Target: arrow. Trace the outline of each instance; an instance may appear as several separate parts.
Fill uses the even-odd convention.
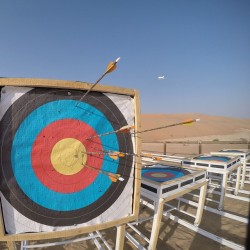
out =
[[[107,67],[106,70],[100,77],[90,88],[78,101],[76,105],[77,107],[79,104],[79,102],[83,100],[89,93],[102,79],[106,74],[110,73],[116,69],[116,65],[120,59],[120,57],[118,57],[114,62],[110,62]]]
[[[131,153],[127,153],[119,151],[114,151],[102,150],[104,151],[94,152],[89,152],[86,154],[92,154],[103,155],[101,154],[107,155],[111,158],[115,160],[119,159],[118,158],[118,157],[122,158],[126,156],[132,156],[143,157],[152,158],[154,160],[162,160],[163,158],[158,156],[154,156],[153,154],[146,153],[139,155],[140,154]],[[93,149],[97,149],[98,150],[97,148],[93,148]]]
[[[147,154],[142,154],[141,157],[150,158],[154,160],[155,160],[159,161],[163,159],[164,158],[157,156],[155,156],[152,154],[145,153]]]
[[[192,123],[200,121],[200,119],[188,119],[188,120],[181,122],[163,126],[155,128],[145,130],[141,131],[133,132],[131,133],[130,130],[135,128],[133,127],[135,126],[130,126],[128,125],[123,127],[119,129],[114,131],[101,134],[94,136],[89,137],[84,140],[89,140],[96,137],[106,136],[107,135],[117,133],[127,133],[135,134],[147,132],[161,129],[165,128],[172,127],[180,125],[191,125]],[[125,155],[129,155],[133,156],[142,157],[152,158],[154,160],[162,160],[162,157],[155,156],[151,154],[144,154],[140,155],[133,153],[128,153],[116,151],[104,150],[103,151],[95,152],[90,152],[87,154],[103,154],[107,155],[114,160],[117,160],[119,156],[120,158],[125,157]],[[92,149],[98,149],[96,148],[92,147],[94,148]]]
[[[129,132],[136,127],[134,125],[130,126],[128,125],[121,128],[117,130],[101,134],[89,137],[84,140],[89,140],[98,137],[100,137],[116,133],[130,133],[135,135],[136,134],[143,133],[147,132],[161,129],[166,128],[172,127],[180,125],[191,125],[192,123],[200,121],[200,119],[188,119],[188,120],[181,122],[172,124],[159,127],[154,128],[141,131],[131,132],[133,133]]]
[[[131,130],[135,128],[135,126],[133,125],[131,126],[128,125],[124,126],[117,130],[101,134],[89,137],[84,140],[88,140],[98,137],[100,137],[112,134],[119,133],[129,133],[130,131]]]
[[[123,157],[126,155],[122,156],[122,154],[118,155],[117,152],[108,152],[100,151],[98,152],[82,152],[82,154],[86,154],[91,156],[96,155],[100,156],[103,155],[107,155],[114,160],[117,160],[119,156],[122,157]]]

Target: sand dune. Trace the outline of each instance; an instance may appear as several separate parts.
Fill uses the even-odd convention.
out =
[[[196,140],[200,139],[205,140],[212,140],[216,139],[223,140],[250,140],[250,119],[243,119],[226,117],[218,116],[211,116],[203,114],[199,114],[193,113],[195,114],[141,114],[141,122],[142,130],[153,128],[175,123],[181,122],[189,119],[193,119],[200,118],[200,122],[193,123],[192,125],[184,125],[162,129],[155,131],[142,133],[142,138],[143,142],[155,141],[172,140],[176,139],[181,140]]]

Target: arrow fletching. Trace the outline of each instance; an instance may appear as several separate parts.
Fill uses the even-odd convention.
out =
[[[119,180],[120,181],[124,181],[124,177],[123,179],[120,174],[118,174],[108,173],[108,175],[111,181],[113,182],[117,182]]]
[[[135,126],[133,125],[131,126],[128,125],[124,126],[117,131],[117,132],[122,133],[129,133],[130,131],[131,130],[135,128]]]
[[[195,122],[197,122],[201,120],[199,119],[189,119],[185,121],[184,120],[183,125],[191,125]]]
[[[116,160],[117,160],[119,155],[118,154],[117,152],[111,152],[113,153],[108,153],[108,155],[111,159]]]
[[[110,62],[107,67],[105,74],[109,73],[115,70],[117,66],[116,67],[117,62],[121,59],[120,58],[119,56],[114,62]]]
[[[110,155],[108,156],[111,158],[115,160],[117,160],[119,156],[120,157],[125,157],[125,153],[119,152],[110,152],[106,154]]]
[[[152,158],[153,156],[153,154],[142,154],[143,157]]]

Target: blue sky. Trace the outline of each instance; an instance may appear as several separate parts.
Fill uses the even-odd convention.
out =
[[[157,0],[105,0],[35,0],[0,0],[0,77],[18,77],[60,79],[78,81],[84,81],[94,83],[105,70],[108,63],[116,58],[121,57],[117,70],[108,75],[100,83],[139,90],[141,99],[141,113],[148,113],[168,114],[177,113],[201,113],[212,115],[245,118],[250,118],[250,0]],[[158,80],[159,75],[166,75],[166,80]]]

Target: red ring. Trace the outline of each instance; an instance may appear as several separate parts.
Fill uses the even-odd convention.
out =
[[[77,192],[85,188],[93,182],[97,176],[102,166],[103,159],[103,155],[88,155],[87,158],[86,164],[98,170],[85,167],[77,173],[72,175],[64,175],[56,171],[51,162],[51,153],[54,146],[60,140],[67,138],[73,138],[82,142],[86,149],[86,152],[91,152],[91,148],[93,145],[97,152],[103,152],[102,145],[100,138],[96,137],[90,140],[86,140],[88,137],[97,135],[96,131],[91,127],[89,125],[78,120],[70,119],[62,119],[54,122],[45,127],[38,135],[33,145],[31,158],[34,171],[39,180],[48,188],[60,193],[68,193]]]

